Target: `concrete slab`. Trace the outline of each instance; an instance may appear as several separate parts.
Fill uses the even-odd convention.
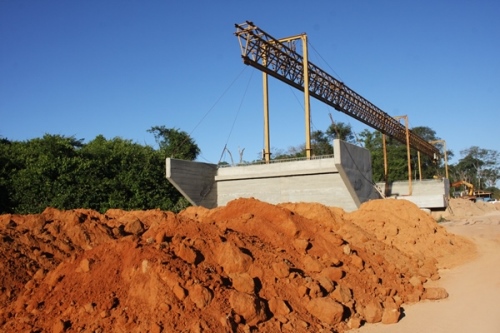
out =
[[[399,181],[390,183],[388,189],[388,195],[400,199],[404,199],[412,202],[421,208],[438,209],[446,208],[448,205],[449,191],[449,180],[444,178],[440,179],[416,180],[412,181],[411,192],[411,196],[410,194],[409,181]],[[376,183],[384,190],[385,183]]]

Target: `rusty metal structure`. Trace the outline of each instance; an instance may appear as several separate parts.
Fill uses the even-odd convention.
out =
[[[248,21],[242,24],[236,24],[236,35],[239,40],[243,61],[246,65],[250,65],[272,76],[321,101],[375,129],[386,135],[394,138],[404,144],[408,142],[411,147],[424,154],[434,159],[438,158],[440,151],[433,145],[411,131],[407,132],[406,128],[399,121],[386,113],[343,83],[327,73],[309,61],[304,62],[304,56],[298,53],[292,44],[286,42],[291,39],[276,39],[252,23]]]

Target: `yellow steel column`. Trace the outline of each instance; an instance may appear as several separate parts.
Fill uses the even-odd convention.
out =
[[[408,164],[408,170],[409,190],[409,194],[407,195],[411,196],[412,194],[412,178],[411,171],[412,173],[411,164],[411,158],[410,147],[409,138],[410,138],[409,134],[409,130],[408,125],[409,127],[408,121],[408,117],[409,116],[405,115],[403,116],[399,116],[393,117],[398,120],[402,118],[406,119],[405,120],[406,136],[407,156]]]
[[[443,142],[444,157],[445,161],[445,175],[447,179],[449,179],[448,168],[447,154],[446,147],[446,143],[444,139]]]
[[[411,162],[410,143],[409,129],[408,127],[409,125],[407,116],[405,116],[406,137],[407,149],[408,169],[408,173],[409,173],[408,177],[409,181],[409,194],[411,197],[412,193],[412,177],[411,173],[412,171],[411,166]]]
[[[386,135],[384,134],[382,134],[382,142],[383,150],[384,170],[384,183],[385,181],[384,195],[387,197],[389,195],[388,186],[388,167],[387,154],[386,139]]]
[[[305,115],[305,122],[306,140],[305,145],[306,143],[306,158],[310,160],[311,154],[311,141],[310,118],[310,107],[309,84],[308,56],[307,39],[307,34],[301,35],[303,47],[303,64],[304,86],[304,93]]]
[[[264,115],[264,158],[267,165],[270,161],[270,145],[269,124],[269,111],[268,88],[268,75],[263,71],[263,93]]]
[[[422,178],[422,173],[421,164],[420,151],[417,151],[418,162],[419,174],[419,179],[421,182]]]
[[[446,144],[445,140],[442,140],[443,142],[444,155],[445,163],[445,173],[446,179],[450,180],[449,179],[448,168],[447,153],[446,148]],[[451,194],[449,191],[449,195],[451,198]]]

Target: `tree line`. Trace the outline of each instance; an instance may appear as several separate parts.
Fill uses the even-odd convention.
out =
[[[47,207],[63,209],[88,208],[103,212],[111,208],[118,208],[126,210],[159,209],[177,212],[190,205],[165,177],[165,157],[171,157],[194,161],[200,153],[199,147],[187,133],[178,129],[155,126],[147,131],[154,135],[158,147],[143,145],[121,138],[106,139],[102,134],[87,143],[80,139],[59,135],[46,134],[42,137],[24,141],[12,141],[0,137],[0,213],[15,213],[19,214],[40,213]],[[474,184],[475,188],[491,191],[498,197],[500,191],[495,187],[500,175],[499,152],[474,146],[460,151],[460,158],[457,163],[448,165],[450,182],[461,180]],[[373,181],[384,181],[384,165],[381,132],[365,130],[356,135],[348,124],[338,123],[329,126],[325,131],[317,130],[311,133],[313,155],[329,155],[333,153],[332,139],[336,138],[367,148],[371,153],[372,159]],[[406,146],[394,139],[386,138],[388,157],[388,181],[408,180],[407,155]],[[437,163],[427,156],[420,156],[420,168],[418,168],[418,153],[411,149],[412,178],[419,179],[418,171],[422,171],[422,179],[445,177],[445,166],[442,158]],[[274,150],[273,159],[305,157],[305,144],[283,150]],[[411,130],[427,141],[440,141],[434,130],[427,127],[416,127]],[[453,151],[447,151],[448,159],[454,156]],[[442,143],[436,143],[439,149],[444,149]]]
[[[183,131],[162,126],[156,126],[147,131],[154,135],[158,148],[140,144],[121,138],[106,139],[102,134],[87,143],[73,137],[46,134],[42,137],[24,141],[11,141],[5,138],[0,139],[0,213],[16,213],[21,214],[40,213],[48,206],[63,209],[88,208],[103,212],[111,208],[118,208],[127,210],[159,208],[163,210],[178,211],[186,207],[188,203],[168,181],[165,176],[165,160],[167,156],[181,159],[194,160],[200,152],[199,148],[191,137]]]

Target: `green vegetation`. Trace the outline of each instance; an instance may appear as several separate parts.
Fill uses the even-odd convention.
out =
[[[107,139],[101,135],[87,143],[73,137],[46,134],[42,137],[20,142],[0,138],[0,213],[40,213],[47,207],[63,209],[88,208],[103,212],[111,208],[118,208],[127,210],[159,208],[163,210],[178,211],[190,205],[165,178],[165,157],[171,157],[193,161],[201,151],[189,134],[177,129],[155,126],[147,131],[154,135],[158,148],[144,146],[122,138]],[[457,163],[448,166],[450,181],[464,180],[474,185],[478,189],[492,192],[494,198],[500,199],[500,190],[495,187],[500,175],[499,152],[474,146],[460,152],[461,158]],[[349,125],[340,123],[330,126],[325,132],[318,130],[311,133],[313,155],[329,155],[333,153],[332,139],[337,138],[363,146],[371,151],[374,182],[383,181],[384,173],[382,138],[381,132],[365,130],[356,137]],[[408,179],[407,156],[406,145],[390,138],[385,138],[388,155],[389,181]],[[420,155],[420,162],[423,179],[446,176],[442,158],[438,165],[429,157]],[[301,145],[274,154],[274,159],[305,157],[305,146]],[[434,131],[426,126],[411,129],[427,141],[439,140]],[[412,178],[419,179],[417,151],[411,150]],[[447,151],[448,158],[454,153]]]
[[[488,191],[493,193],[492,197],[500,198],[500,190],[494,186],[500,178],[500,157],[499,152],[474,146],[459,152],[461,157],[457,163],[448,165],[449,178],[451,183],[460,180],[464,180],[474,185],[475,189]],[[345,141],[363,146],[371,152],[372,160],[373,180],[377,182],[384,181],[384,167],[382,134],[377,131],[364,130],[357,136],[353,133],[350,126],[343,123],[331,124],[326,131],[314,131],[311,135],[311,147],[314,155],[325,155],[334,153],[332,144],[334,137]],[[406,145],[392,138],[386,137],[386,146],[388,158],[388,182],[408,179],[408,162]],[[442,178],[446,176],[444,161],[443,157],[437,162],[425,155],[420,154],[420,169],[422,173],[422,179]],[[436,142],[435,146],[444,154],[442,140],[437,136],[435,131],[428,127],[416,127],[411,130],[428,142]],[[299,157],[305,157],[305,145],[291,147],[286,151],[279,151],[274,153],[274,159],[281,159]],[[411,148],[410,159],[413,179],[420,179],[418,152]],[[447,150],[448,160],[454,156],[452,151]]]
[[[103,212],[110,208],[118,208],[128,210],[158,208],[164,210],[179,211],[188,205],[177,190],[165,179],[165,158],[172,156],[181,159],[194,160],[200,151],[195,142],[183,131],[157,126],[148,131],[154,135],[159,147],[144,146],[121,138],[107,139],[101,135],[87,143],[72,137],[45,134],[43,137],[21,142],[10,141],[6,139],[0,139],[0,213],[16,213],[20,214],[39,213],[49,206],[61,209],[88,208]]]
[[[317,156],[333,154],[333,144],[332,146],[333,139],[339,139],[347,142],[354,143],[355,141],[355,137],[351,127],[349,124],[345,124],[340,122],[340,123],[330,125],[325,132],[318,130],[311,132],[311,148],[312,154]],[[286,151],[276,151],[273,153],[274,159],[278,160],[280,159],[299,158],[306,157],[305,144],[295,147],[291,147]]]

